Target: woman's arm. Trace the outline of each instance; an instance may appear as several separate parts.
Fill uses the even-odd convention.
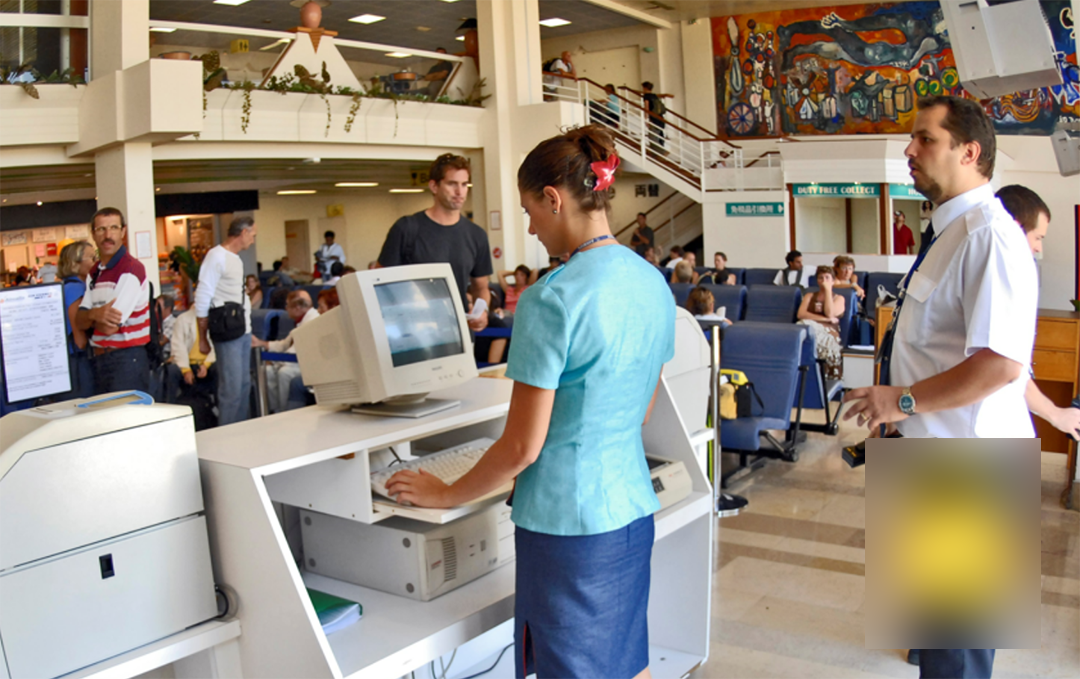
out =
[[[643,422],[643,426],[649,422],[653,408],[657,399],[659,390],[662,382],[662,367],[661,369],[661,373],[658,379],[657,384],[654,390],[654,393],[650,402]]]
[[[514,383],[504,435],[494,443],[472,469],[449,487],[437,477],[422,470],[418,473],[405,469],[391,477],[387,484],[387,490],[399,502],[407,502],[424,507],[452,507],[460,505],[487,494],[506,484],[537,459],[546,439],[556,391],[537,388],[521,382]]]
[[[727,280],[727,284],[730,285],[736,285],[737,283],[735,274],[729,274]]]
[[[505,286],[512,285],[516,282],[514,276],[515,271],[500,270],[498,273],[498,278],[500,283]]]
[[[827,316],[831,319],[838,320],[844,313],[846,304],[844,298],[839,295],[830,295],[831,299],[831,306],[826,303],[825,311]]]
[[[76,320],[82,299],[81,297],[68,306],[67,312],[72,332],[73,341],[76,347],[83,350],[87,345],[88,338],[85,331],[77,325]]]

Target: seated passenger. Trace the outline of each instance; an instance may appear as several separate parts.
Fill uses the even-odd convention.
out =
[[[814,335],[817,358],[825,362],[825,375],[828,380],[839,380],[842,375],[841,341],[839,329],[839,320],[845,310],[845,302],[843,297],[833,292],[834,279],[832,267],[825,265],[817,267],[816,278],[819,290],[811,294],[804,295],[798,313],[799,322],[809,327]]]
[[[261,308],[263,299],[263,293],[257,276],[253,274],[247,274],[245,281],[245,289],[250,301],[250,305],[252,309],[257,309]]]
[[[288,408],[291,380],[300,374],[299,364],[290,362],[268,362],[264,365],[267,369],[267,392],[271,412],[281,412]],[[318,317],[319,312],[313,308],[312,302],[307,291],[301,289],[289,292],[285,310],[298,327],[308,320]],[[263,348],[274,353],[295,353],[293,330],[285,339],[268,342],[252,336],[252,346]]]
[[[684,304],[685,308],[699,320],[712,321],[723,321],[724,327],[730,326],[732,322],[715,313],[715,300],[713,295],[708,289],[699,286],[693,289]]]
[[[773,281],[775,285],[784,286],[793,286],[801,288],[803,266],[802,253],[796,250],[792,250],[784,257],[787,264],[786,268],[779,270]]]
[[[329,278],[325,279],[323,283],[324,285],[329,286],[335,285],[345,273],[345,265],[339,261],[335,261],[329,268]]]
[[[670,283],[691,283],[696,284],[698,281],[698,274],[694,271],[693,266],[688,262],[682,259],[675,267],[671,274]]]
[[[726,269],[727,259],[726,253],[717,251],[714,255],[714,267],[710,273],[706,275],[711,278],[714,284],[719,285],[737,285],[737,280],[735,274]]]
[[[865,290],[858,285],[858,278],[855,273],[855,261],[849,256],[843,255],[839,255],[834,258],[833,266],[835,278],[833,288],[854,288],[856,292],[856,296],[861,300],[865,298]]]
[[[195,401],[212,403],[216,394],[216,372],[213,365],[216,359],[212,339],[210,352],[204,355],[199,349],[199,336],[195,308],[193,306],[177,317],[172,329],[170,360],[165,366],[165,401],[169,403],[183,403],[190,404]],[[198,429],[214,426],[217,422],[200,422],[198,416],[195,423]],[[197,416],[199,409],[193,408]]]
[[[329,288],[320,291],[317,300],[317,310],[320,315],[325,313],[334,308],[340,305],[340,300],[336,288]]]
[[[499,280],[503,285],[505,293],[504,313],[503,317],[512,316],[516,309],[517,303],[520,296],[529,286],[532,272],[526,265],[520,265],[513,271],[504,270],[499,272]]]

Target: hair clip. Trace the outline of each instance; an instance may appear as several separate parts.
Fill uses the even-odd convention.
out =
[[[611,153],[606,160],[591,163],[590,167],[596,176],[596,181],[591,187],[593,191],[602,191],[607,189],[613,184],[615,172],[620,163],[619,158],[615,153]]]

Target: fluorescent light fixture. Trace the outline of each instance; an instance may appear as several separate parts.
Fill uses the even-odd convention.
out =
[[[231,6],[238,6],[244,4],[250,0],[214,0],[214,4],[219,4]]]
[[[417,25],[416,30],[422,32],[427,32],[431,31],[431,28],[426,26],[418,26]]]
[[[455,37],[455,40],[464,42],[465,38],[464,35],[463,35]]]
[[[457,0],[441,0],[444,2],[449,3],[453,3],[459,1]]]
[[[377,15],[368,13],[348,19],[349,22],[365,24],[372,24],[386,19],[386,16]]]
[[[540,25],[551,28],[559,27],[572,24],[571,22],[561,18],[555,17],[539,21]]]
[[[41,201],[37,201],[37,206],[42,206],[43,204],[43,202]]]
[[[397,58],[404,58],[412,56],[412,53],[398,52],[394,52],[388,53],[384,56],[390,57]]]
[[[280,190],[282,191],[277,191],[277,195],[306,195],[315,194],[317,190]]]
[[[425,192],[425,189],[421,188],[410,188],[408,189],[397,188],[393,189],[390,189],[390,193],[408,194],[421,193]]]
[[[175,32],[177,29],[173,27],[151,27],[149,32],[170,33]]]
[[[335,184],[335,187],[352,188],[358,188],[377,187],[379,184],[376,182],[339,182]]]

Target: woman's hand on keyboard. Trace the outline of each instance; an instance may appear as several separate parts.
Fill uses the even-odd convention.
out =
[[[439,508],[448,508],[453,506],[449,500],[449,486],[436,476],[420,468],[419,473],[409,470],[403,470],[393,475],[386,483],[387,490],[396,501],[403,504],[408,503],[418,507]]]

